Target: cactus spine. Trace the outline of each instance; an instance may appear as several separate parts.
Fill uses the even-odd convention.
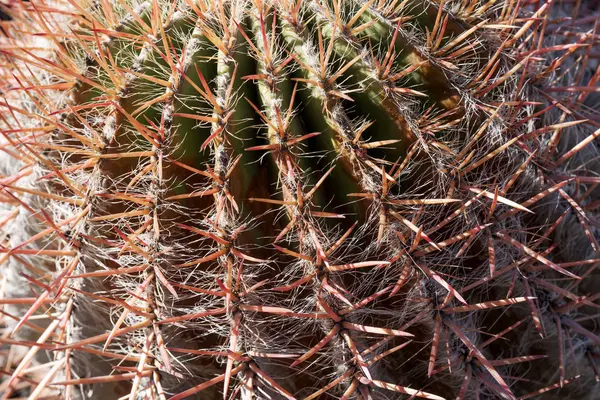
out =
[[[10,4],[0,32],[0,149],[0,255],[2,398],[255,399],[381,399],[400,398],[459,399],[592,398],[598,391],[599,334],[597,328],[599,243],[598,61],[600,8],[592,1],[440,0],[99,0],[37,0]]]

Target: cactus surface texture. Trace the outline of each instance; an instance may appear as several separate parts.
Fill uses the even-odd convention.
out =
[[[598,399],[600,388],[600,277],[600,138],[600,2],[589,0],[13,0],[1,2],[0,46],[0,399],[449,399]]]

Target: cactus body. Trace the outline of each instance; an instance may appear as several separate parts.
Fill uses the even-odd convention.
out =
[[[0,307],[5,331],[1,338],[4,398],[253,399],[440,399],[593,398],[598,391],[598,294],[600,165],[598,155],[598,7],[593,2],[457,0],[222,0],[164,0],[36,1],[11,5],[0,39],[1,223]]]

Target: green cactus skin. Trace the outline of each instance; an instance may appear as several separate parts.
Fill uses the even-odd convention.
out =
[[[51,0],[34,0],[1,7],[12,18],[0,25],[0,261],[0,354],[2,399],[297,399],[592,399],[599,390],[598,276],[600,227],[599,89],[600,9],[594,1],[440,0]]]

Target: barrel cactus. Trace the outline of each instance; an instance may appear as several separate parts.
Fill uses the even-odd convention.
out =
[[[460,399],[593,398],[599,391],[598,277],[600,226],[599,90],[600,10],[597,2],[560,0],[33,0],[4,3],[0,34],[0,291],[2,398],[57,399],[404,399]]]

